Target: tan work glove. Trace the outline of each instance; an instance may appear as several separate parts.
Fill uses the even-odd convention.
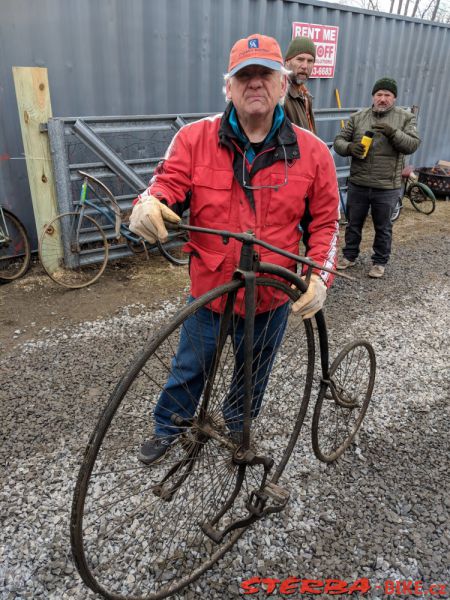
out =
[[[163,219],[174,223],[178,223],[182,220],[179,216],[164,204],[159,201],[156,197],[149,195],[142,198],[137,202],[133,208],[130,218],[129,229],[134,233],[142,237],[151,243],[155,243],[157,239],[164,242],[168,239],[168,233],[164,224]]]
[[[314,273],[311,276],[310,282],[307,290],[292,306],[292,311],[301,315],[303,319],[308,319],[315,315],[323,306],[326,298],[327,288],[320,276]]]

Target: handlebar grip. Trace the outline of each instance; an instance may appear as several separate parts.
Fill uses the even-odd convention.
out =
[[[176,231],[180,230],[179,223],[175,223],[164,220],[164,226],[165,226],[167,230]],[[180,222],[181,224],[181,221]]]

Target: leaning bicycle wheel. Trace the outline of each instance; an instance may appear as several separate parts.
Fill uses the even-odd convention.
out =
[[[234,498],[237,479],[244,470],[232,458],[240,444],[232,434],[233,414],[239,421],[236,385],[241,377],[242,339],[243,318],[237,316],[242,308],[242,281],[233,281],[210,292],[184,307],[171,322],[152,338],[143,352],[138,356],[117,385],[88,444],[75,489],[71,520],[72,549],[78,569],[85,583],[93,590],[110,599],[161,599],[175,593],[191,583],[216,562],[241,536],[246,527],[240,525],[216,543],[205,532],[204,526],[230,502],[216,527],[224,528],[250,515],[245,505],[252,491],[260,486],[264,471],[261,465],[247,466],[239,494]],[[269,455],[274,459],[273,480],[279,480],[298,436],[311,391],[314,362],[314,339],[311,324],[289,316],[284,337],[277,321],[285,308],[264,313],[267,326],[259,327],[254,346],[265,349],[253,355],[254,389],[258,388],[258,406],[252,406],[252,448],[257,454]],[[141,443],[151,435],[156,404],[164,387],[168,401],[160,413],[183,415],[188,425],[170,432],[176,437],[169,449],[158,462],[145,466],[137,459]],[[280,303],[295,297],[293,291],[280,282],[262,278],[258,281]],[[185,373],[175,357],[181,335],[190,354]],[[222,319],[226,320],[226,337],[219,352],[211,359],[211,345],[217,346]],[[209,309],[226,304],[233,309],[228,318]],[[270,365],[272,369],[268,382],[262,374]],[[194,364],[203,366],[195,376],[190,368]],[[210,323],[212,336],[203,335]],[[269,350],[281,341],[277,352]],[[261,324],[261,317],[256,316],[255,325]],[[260,394],[262,386],[265,390],[263,402]],[[189,386],[181,381],[189,377]]]
[[[0,282],[8,282],[16,279],[25,274],[29,267],[31,258],[31,254],[29,238],[23,225],[13,214],[3,208],[0,212]]]
[[[68,212],[58,216],[45,226],[39,241],[39,256],[44,269],[53,281],[65,287],[72,288],[82,288],[90,285],[97,281],[104,271],[108,260],[108,244],[103,230],[95,220],[87,215],[76,212]]]
[[[319,460],[328,463],[337,459],[351,443],[360,427],[367,410],[371,397],[375,379],[376,363],[374,350],[368,342],[361,340],[356,340],[346,345],[333,362],[330,368],[328,381],[322,383],[318,398],[315,406],[312,425],[312,443],[314,452]]]
[[[428,215],[432,213],[435,209],[435,197],[433,193],[429,187],[423,184],[417,182],[412,184],[408,187],[407,194],[409,197],[413,206],[417,211]]]

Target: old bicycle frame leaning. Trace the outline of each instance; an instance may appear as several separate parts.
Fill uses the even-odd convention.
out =
[[[271,246],[248,233],[235,233],[182,225],[179,229],[222,237],[223,244],[242,243],[239,265],[231,281],[192,300],[150,339],[117,384],[88,443],[75,488],[71,519],[71,542],[77,567],[86,585],[106,598],[117,600],[128,598],[154,600],[167,597],[184,588],[212,566],[242,535],[251,524],[269,514],[284,510],[290,495],[282,476],[295,480],[299,465],[290,458],[296,455],[296,445],[313,389],[315,362],[315,336],[311,321],[288,315],[287,307],[305,292],[313,268],[322,268],[309,260]],[[312,422],[312,446],[318,459],[329,463],[339,457],[352,442],[368,408],[375,379],[375,354],[369,342],[359,339],[347,344],[329,366],[328,335],[322,310],[315,315],[320,352],[321,377]],[[137,461],[138,446],[149,436],[158,398],[162,391],[175,399],[177,384],[190,378],[189,385],[179,384],[182,393],[169,417],[175,434],[172,445],[160,461],[146,467]],[[306,281],[287,268],[261,261],[255,250],[275,252],[305,265]],[[195,380],[177,364],[176,351],[181,336],[184,344],[191,344],[191,360],[204,368],[200,380]],[[212,353],[206,347],[205,322],[213,333]],[[260,318],[259,297],[274,299]],[[271,326],[281,313],[285,315],[279,326]]]
[[[414,167],[408,165],[402,172],[403,185],[397,203],[392,212],[391,221],[394,222],[399,218],[403,206],[403,202],[405,198],[409,199],[415,210],[424,214],[429,215],[434,212],[436,200],[433,192],[428,186],[418,181],[418,177],[414,172]]]
[[[41,262],[48,275],[58,284],[71,288],[81,288],[92,284],[99,279],[107,266],[109,251],[108,239],[124,241],[134,253],[147,252],[157,250],[172,263],[178,265],[187,264],[188,259],[182,250],[186,235],[181,231],[171,235],[168,241],[164,243],[149,244],[130,230],[128,224],[123,220],[121,210],[112,193],[103,182],[83,171],[78,172],[83,177],[78,206],[74,211],[61,214],[44,226],[39,243],[39,253]],[[88,190],[92,196],[88,198]]]
[[[3,208],[0,203],[0,283],[6,283],[16,279],[25,274],[29,267],[31,258],[31,251],[29,239],[25,228],[19,219],[8,210]]]

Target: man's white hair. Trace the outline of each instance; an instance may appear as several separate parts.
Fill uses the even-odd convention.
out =
[[[222,89],[225,98],[227,102],[228,100],[226,97],[226,83],[233,77],[229,73],[225,73],[223,76],[225,84]],[[283,77],[288,76],[292,74],[292,71],[291,71],[287,69],[283,66],[281,66],[280,73],[280,78],[283,79]],[[282,104],[284,103],[284,98],[279,102]]]

